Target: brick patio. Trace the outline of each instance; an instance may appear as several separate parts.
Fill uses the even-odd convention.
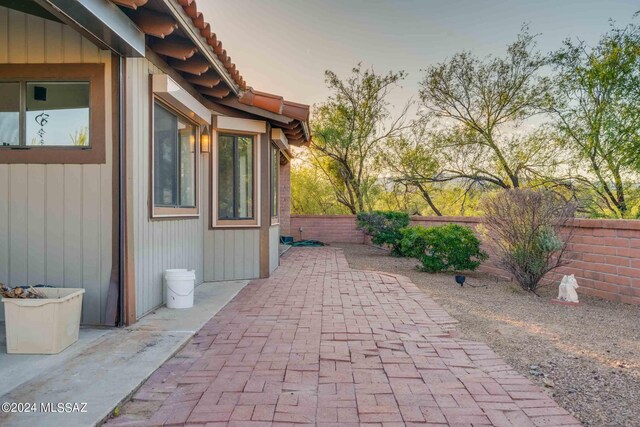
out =
[[[539,426],[580,425],[568,412],[558,406],[545,392],[517,373],[484,344],[455,338],[455,320],[407,279],[401,276],[350,269],[341,250],[329,248],[290,249],[272,279],[254,281],[208,323],[184,349],[155,372],[123,408],[121,417],[110,420],[109,425],[289,425],[295,423],[323,425],[452,425]]]

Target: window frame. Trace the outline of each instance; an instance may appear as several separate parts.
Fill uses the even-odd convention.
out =
[[[209,205],[210,215],[210,229],[223,228],[229,229],[238,228],[256,228],[260,226],[260,212],[259,208],[261,195],[259,185],[258,176],[260,172],[260,157],[258,147],[260,143],[260,134],[256,133],[230,129],[215,129],[212,133],[212,146],[210,158],[210,201]],[[220,136],[234,136],[251,137],[253,141],[253,219],[219,219],[219,187],[220,183],[219,174],[219,140]]]
[[[149,191],[150,219],[154,220],[193,219],[199,218],[200,214],[200,186],[199,179],[200,173],[199,144],[201,132],[201,127],[198,123],[186,116],[159,97],[151,95],[149,128],[150,130],[150,164]],[[179,118],[193,125],[196,131],[196,139],[194,147],[195,164],[194,171],[195,203],[195,207],[182,207],[156,206],[155,201],[155,157],[155,133],[154,129],[155,109],[156,103],[169,112]]]
[[[275,225],[279,224],[280,214],[280,148],[275,143],[271,143],[270,158],[270,165],[269,163],[270,171],[270,209],[271,225]],[[273,214],[275,209],[275,215]]]
[[[0,146],[0,164],[13,164],[17,163],[34,164],[104,164],[106,160],[106,128],[108,119],[105,112],[105,63],[81,64],[0,64],[0,82],[20,82],[20,125],[19,136],[21,142],[24,137],[26,130],[24,120],[26,113],[26,101],[24,93],[27,82],[89,82],[89,125],[90,145],[86,147],[70,146],[32,146],[28,145]]]

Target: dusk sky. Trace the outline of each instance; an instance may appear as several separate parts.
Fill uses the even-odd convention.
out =
[[[566,37],[578,37],[591,43],[609,28],[609,18],[624,26],[634,20],[633,15],[640,7],[636,0],[512,0],[383,1],[379,0],[205,0],[200,0],[198,4],[249,85],[259,90],[279,94],[290,100],[311,104],[323,101],[328,94],[324,82],[324,70],[329,69],[344,77],[358,61],[381,72],[404,69],[409,75],[391,101],[401,105],[411,97],[417,96],[419,82],[424,73],[420,70],[445,59],[460,50],[469,50],[482,56],[503,53],[506,45],[515,39],[523,23],[528,23],[533,33],[542,33],[537,42],[542,52],[558,49]]]

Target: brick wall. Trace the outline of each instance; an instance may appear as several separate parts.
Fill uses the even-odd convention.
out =
[[[291,163],[288,162],[284,165],[280,164],[279,173],[279,210],[280,234],[286,236],[291,235],[291,228],[290,224],[291,218],[291,197],[290,174]]]
[[[319,240],[328,243],[348,243],[363,244],[365,241],[365,236],[363,232],[356,229],[355,222],[355,216],[349,215],[333,215],[329,216],[313,215],[291,215],[291,234],[295,240]]]
[[[610,300],[640,305],[640,220],[600,220],[580,219],[573,222],[573,237],[567,256],[570,261],[569,265],[560,269],[547,279],[557,282],[563,274],[575,274],[580,287],[579,292]],[[303,227],[303,238],[308,239],[316,239],[329,243],[365,243],[365,235],[355,227],[355,217],[350,215],[328,216],[294,216],[291,219],[293,237],[300,239],[299,227]],[[481,218],[467,217],[412,217],[412,223],[427,226],[435,226],[450,223],[457,223],[475,228],[481,222]],[[482,265],[480,270],[503,277],[510,276],[493,262],[494,256]]]

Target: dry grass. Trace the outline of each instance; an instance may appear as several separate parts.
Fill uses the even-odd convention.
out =
[[[467,273],[467,284],[487,286],[478,288],[457,286],[451,274],[429,274],[416,270],[417,260],[390,257],[386,251],[374,247],[361,245],[335,245],[343,248],[351,268],[383,271],[405,275],[432,297],[460,322],[458,332],[465,338],[486,342],[517,370],[542,386],[551,385],[547,388],[557,402],[588,426],[640,426],[640,307],[612,302],[581,296],[581,307],[555,306],[549,302],[557,293],[557,287],[540,288],[541,298],[524,292],[514,283],[496,279],[480,273]]]

